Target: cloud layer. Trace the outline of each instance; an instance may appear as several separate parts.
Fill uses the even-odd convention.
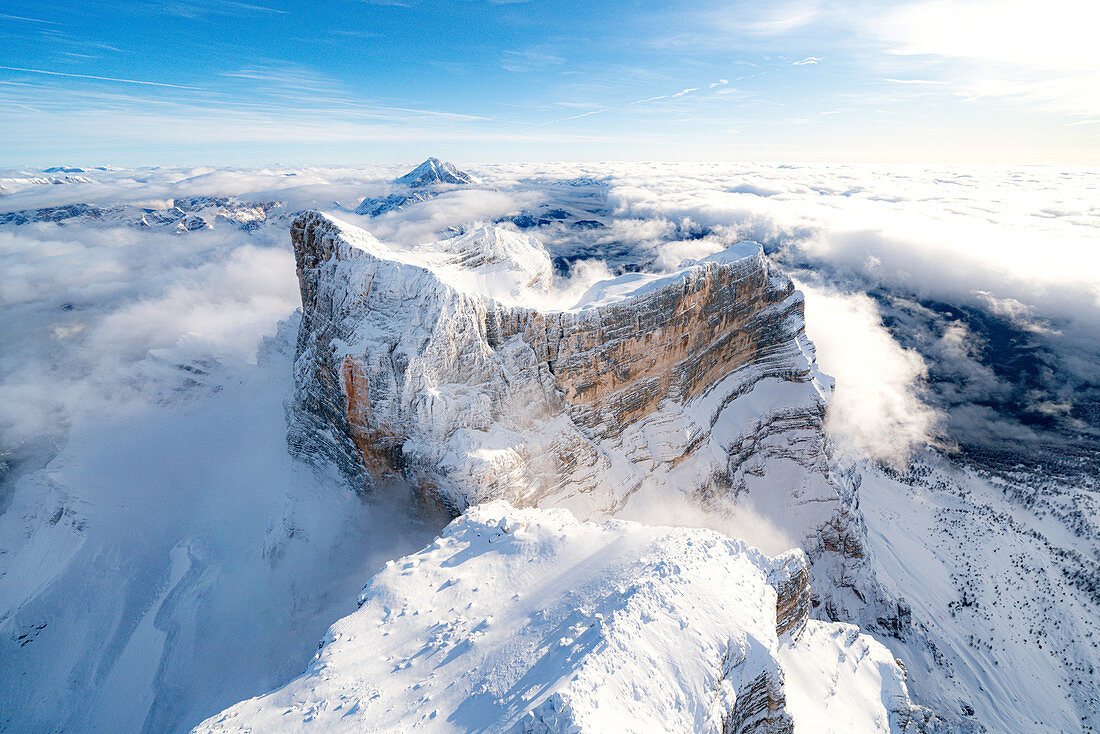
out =
[[[534,230],[560,262],[585,262],[562,287],[580,291],[593,280],[624,266],[668,269],[746,238],[763,242],[771,256],[798,277],[807,295],[807,322],[823,365],[839,379],[831,425],[838,438],[873,457],[892,458],[933,437],[963,443],[990,438],[1036,439],[1050,426],[1091,431],[1100,382],[1096,345],[1100,339],[1099,174],[1084,169],[622,164],[552,165],[489,165],[476,170],[486,188],[447,193],[432,200],[372,219],[341,213],[386,240],[410,244],[439,238],[447,227],[497,221],[575,193],[560,181],[585,177],[600,182],[595,200],[574,200],[607,225],[590,231]],[[297,305],[297,291],[284,223],[252,234],[223,229],[183,236],[111,226],[26,225],[0,228],[0,249],[7,263],[0,281],[4,351],[0,358],[0,430],[7,448],[42,435],[59,435],[75,413],[139,395],[171,395],[180,380],[197,378],[179,365],[249,360],[260,338]],[[286,201],[288,209],[355,205],[362,197],[380,195],[401,166],[359,168],[171,169],[90,172],[79,175],[95,181],[45,186],[38,171],[0,173],[5,189],[0,208],[6,211],[79,202],[163,204],[173,196],[211,194]]]

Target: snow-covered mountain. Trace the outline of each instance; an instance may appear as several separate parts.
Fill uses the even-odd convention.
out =
[[[433,198],[441,193],[458,186],[472,185],[475,179],[449,162],[443,162],[433,156],[415,168],[392,182],[398,186],[397,191],[378,198],[366,197],[354,210],[356,214],[373,217]]]
[[[430,157],[411,171],[395,179],[394,183],[400,184],[416,188],[441,184],[449,184],[460,185],[473,183],[472,177],[449,162],[443,162],[434,157]]]
[[[269,220],[277,220],[286,213],[281,202],[269,201],[240,201],[232,197],[216,197],[198,196],[171,200],[161,207],[127,205],[101,206],[85,203],[10,212],[0,214],[0,224],[56,223],[64,225],[117,224],[147,228],[165,228],[182,233],[221,226],[231,226],[246,230],[254,229]]]
[[[870,572],[855,496],[859,476],[829,461],[822,425],[832,381],[820,374],[802,324],[803,300],[788,278],[770,267],[759,245],[745,242],[663,275],[630,274],[593,284],[575,303],[553,304],[548,257],[536,240],[490,228],[407,251],[388,247],[364,231],[317,212],[297,218],[292,228],[304,309],[296,366],[298,410],[291,440],[303,455],[332,458],[365,493],[396,475],[457,511],[494,498],[526,506],[565,505],[585,518],[612,516],[634,503],[695,498],[722,514],[745,502],[810,552],[821,613],[831,619],[897,620],[900,605],[884,597]]]

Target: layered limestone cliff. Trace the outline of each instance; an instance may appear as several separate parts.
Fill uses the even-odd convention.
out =
[[[297,393],[290,440],[302,455],[331,457],[367,492],[394,480],[408,481],[457,512],[472,504],[500,498],[520,506],[564,505],[585,518],[613,515],[635,499],[690,494],[720,513],[745,502],[809,551],[823,616],[850,620],[893,615],[869,572],[855,499],[856,478],[836,470],[828,457],[822,425],[832,382],[818,371],[803,325],[803,299],[786,276],[772,269],[758,244],[743,243],[667,274],[632,274],[595,284],[576,303],[552,305],[550,261],[537,241],[521,234],[490,227],[413,249],[390,248],[362,230],[316,212],[302,214],[291,227],[304,308],[296,362]]]

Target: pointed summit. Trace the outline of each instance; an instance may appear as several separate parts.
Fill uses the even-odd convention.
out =
[[[452,163],[444,162],[435,157],[431,157],[408,173],[394,180],[394,183],[407,185],[415,188],[443,184],[454,184],[461,185],[470,184],[473,180],[470,175],[458,169]]]

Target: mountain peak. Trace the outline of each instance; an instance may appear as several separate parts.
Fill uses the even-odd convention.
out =
[[[450,184],[463,185],[472,183],[473,179],[469,174],[460,170],[451,163],[441,161],[437,158],[430,157],[410,172],[394,180],[394,183],[403,184],[413,187],[419,187],[440,184]]]

